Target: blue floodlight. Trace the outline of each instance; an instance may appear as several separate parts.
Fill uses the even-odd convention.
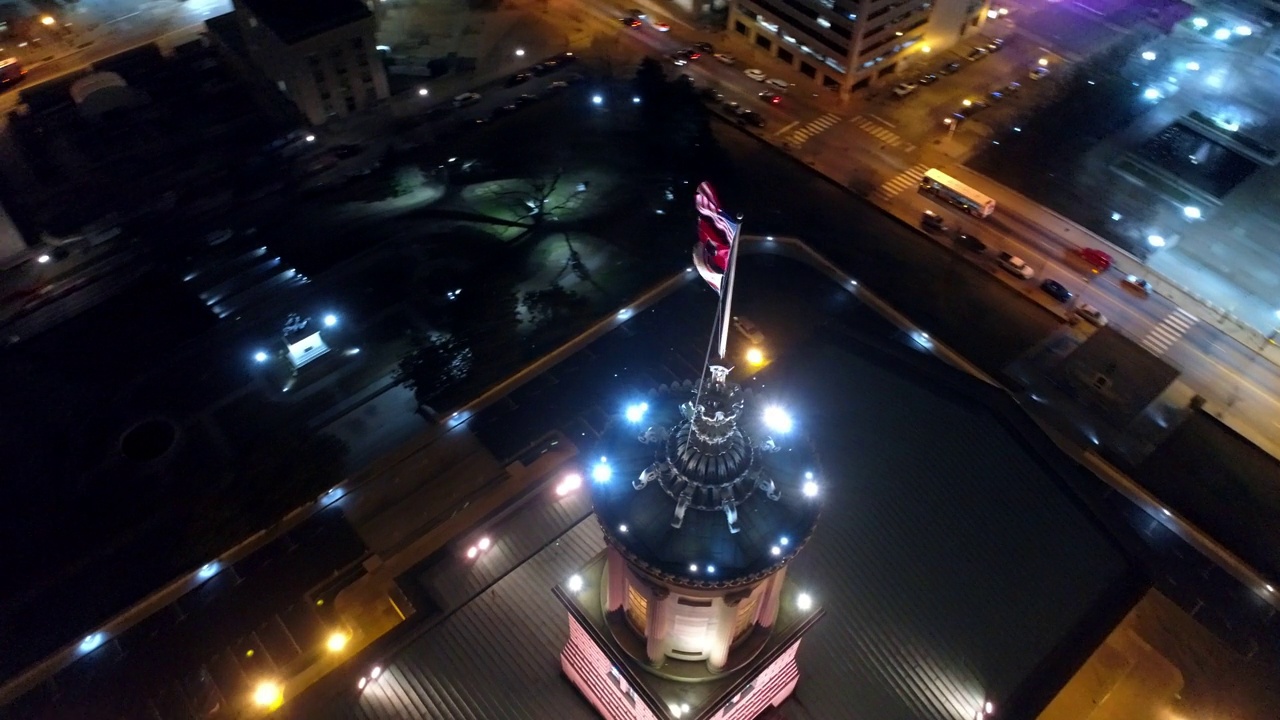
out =
[[[261,363],[265,362],[269,357],[267,353],[260,350],[255,353],[253,357],[256,362]]]
[[[592,96],[592,101],[593,105],[599,106],[603,104],[603,96],[597,94]]]
[[[207,580],[215,575],[220,569],[220,564],[216,561],[212,561],[201,567],[197,572],[197,578],[202,581]]]
[[[83,639],[79,645],[79,651],[86,654],[91,652],[99,647],[103,644],[105,637],[102,632],[94,632]]]
[[[1231,30],[1224,28],[1220,28],[1214,31],[1213,36],[1214,40],[1225,41],[1231,37]]]
[[[591,473],[592,478],[595,482],[602,483],[608,482],[611,478],[612,474],[612,470],[610,466],[603,457],[600,462],[593,467]]]
[[[625,411],[625,416],[628,422],[635,423],[642,421],[650,406],[645,402],[629,405]]]
[[[763,416],[763,421],[768,428],[779,433],[789,433],[793,427],[793,421],[790,415],[783,408],[776,406],[770,406],[765,409]]]
[[[633,104],[640,104],[641,100],[640,96],[633,96],[632,100]]]
[[[338,321],[337,315],[332,314],[326,314],[323,319],[323,322],[326,327],[332,327],[336,325]]]
[[[1148,100],[1154,101],[1159,99],[1162,96],[1158,89],[1154,88],[1146,88],[1143,93],[1143,97]]]

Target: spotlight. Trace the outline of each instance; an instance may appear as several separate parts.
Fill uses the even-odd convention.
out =
[[[579,575],[575,574],[568,579],[567,586],[570,591],[576,593],[581,591],[584,586],[583,578]]]
[[[565,496],[581,487],[582,483],[582,476],[576,473],[570,473],[564,477],[556,487],[556,494],[561,497]]]
[[[594,482],[603,483],[607,482],[611,479],[612,471],[611,467],[603,460],[594,466],[591,473]]]
[[[341,652],[348,644],[350,637],[347,633],[340,631],[335,631],[329,635],[326,641],[326,647],[329,651],[334,653]]]
[[[798,608],[803,611],[807,611],[812,608],[812,598],[806,593],[801,593],[797,596],[796,603]]]
[[[603,102],[603,97],[597,94],[592,96],[592,100],[593,105],[600,106]]]
[[[627,406],[625,412],[625,416],[628,422],[637,423],[643,419],[649,407],[645,401]]]
[[[780,433],[787,433],[791,431],[794,423],[790,415],[783,408],[776,406],[769,406],[764,410],[763,420],[766,426],[773,431]]]
[[[379,666],[374,666],[370,672],[370,679],[376,680],[382,673],[383,669]]]
[[[256,687],[253,694],[253,701],[261,707],[273,709],[279,706],[283,701],[283,689],[279,683],[270,680],[260,682]]]
[[[803,496],[811,498],[818,496],[819,491],[819,486],[815,481],[809,480],[804,483],[802,487]]]
[[[253,356],[255,361],[259,363],[265,362],[268,358],[268,354],[263,351],[257,351]]]
[[[753,347],[748,350],[746,354],[746,359],[748,363],[755,366],[761,366],[764,362],[764,353],[758,348]]]
[[[1185,217],[1189,219],[1200,219],[1202,216],[1202,212],[1198,207],[1192,206],[1188,206],[1183,209]]]
[[[336,325],[338,321],[336,315],[332,314],[326,314],[323,319],[323,322],[326,327],[332,327]]]
[[[492,543],[489,537],[485,536],[478,541],[477,546],[481,552],[486,551],[490,548]]]

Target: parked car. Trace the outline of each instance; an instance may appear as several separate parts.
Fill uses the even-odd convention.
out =
[[[731,114],[737,116],[741,115],[745,111],[738,102],[729,101],[723,103],[722,108]]]
[[[994,103],[1002,101],[1006,96],[1001,91],[997,90],[993,90],[988,94],[987,98],[987,102]]]
[[[1103,272],[1109,269],[1113,262],[1113,258],[1107,253],[1101,250],[1094,248],[1081,248],[1076,252],[1080,257],[1092,267],[1095,273]]]
[[[739,115],[740,120],[744,123],[758,128],[762,128],[766,126],[766,122],[764,118],[756,112],[749,110],[743,110]]]
[[[777,78],[769,78],[765,83],[784,92],[789,91],[791,84],[784,80]]]
[[[547,86],[547,90],[552,92],[561,90],[565,89],[569,87],[570,83],[565,81],[554,81]]]
[[[1072,292],[1059,282],[1053,279],[1045,279],[1040,286],[1041,290],[1056,300],[1062,303],[1069,302],[1073,296]]]
[[[975,253],[980,254],[986,251],[987,247],[979,238],[967,233],[961,233],[956,236],[955,241],[957,246]]]
[[[716,53],[713,57],[720,62],[727,65],[733,65],[736,63],[736,59],[733,55],[725,53]]]
[[[524,72],[520,72],[510,76],[506,82],[506,87],[512,87],[517,86],[529,81],[532,77],[531,73]]]
[[[986,45],[985,48],[988,52],[997,52],[1003,48],[1005,42],[1003,38],[996,38]]]
[[[1029,266],[1020,258],[1009,253],[1005,252],[1000,254],[998,261],[1001,268],[1014,275],[1026,280],[1032,279],[1035,274],[1033,269]]]
[[[1032,81],[1037,81],[1047,76],[1050,72],[1048,68],[1040,66],[1036,66],[1030,71],[1028,76]]]
[[[1017,93],[1021,88],[1021,84],[1017,82],[1011,82],[1004,88],[1003,93],[1006,95],[1012,95]]]
[[[914,92],[919,86],[917,83],[903,82],[894,87],[893,94],[897,97],[902,98]]]
[[[490,120],[494,121],[511,114],[513,114],[519,110],[519,106],[513,103],[513,104],[504,105],[494,109],[491,114]]]
[[[527,94],[527,93],[519,96],[514,102],[515,105],[522,107],[535,103],[541,98],[535,94]]]
[[[1127,287],[1143,295],[1149,295],[1151,291],[1151,286],[1149,282],[1134,275],[1127,275],[1122,284]]]
[[[549,61],[547,62],[537,64],[529,68],[529,72],[536,76],[544,76],[556,70],[558,66],[554,61]]]
[[[556,63],[558,68],[560,67],[564,67],[577,61],[577,56],[572,52],[565,51],[555,56],[552,61]]]
[[[721,93],[710,87],[703,87],[698,94],[705,102],[716,103],[723,102],[725,96]]]
[[[1073,310],[1073,322],[1082,319],[1098,327],[1105,327],[1108,323],[1108,319],[1096,308],[1087,304],[1080,304]]]
[[[974,62],[984,58],[990,53],[986,48],[980,47],[975,47],[966,56],[970,62]]]
[[[680,51],[670,55],[669,59],[675,66],[685,66],[688,62],[688,58],[684,51]]]
[[[925,210],[922,214],[921,225],[927,229],[939,232],[945,232],[949,229],[942,216],[935,212],[930,210]]]
[[[671,28],[669,24],[665,22],[656,22],[652,24],[655,29],[660,32],[669,32]]]
[[[698,42],[692,46],[696,48],[701,52],[711,54],[715,52],[714,46],[710,43],[706,42]]]
[[[465,107],[477,103],[483,98],[479,93],[471,92],[467,92],[454,97],[452,102],[455,107]]]
[[[747,340],[756,345],[762,345],[765,341],[765,336],[753,322],[744,316],[735,316],[732,320],[733,327],[744,336]]]
[[[642,25],[641,21],[633,17],[625,17],[620,19],[620,23],[627,27],[633,28],[637,28]]]
[[[761,70],[753,68],[744,69],[744,75],[757,82],[763,82],[767,79],[767,75]]]
[[[956,73],[961,67],[960,63],[956,62],[951,62],[940,68],[939,72],[943,75],[950,75]]]
[[[936,74],[925,74],[918,78],[916,82],[917,84],[922,86],[931,84],[937,81],[940,77]]]

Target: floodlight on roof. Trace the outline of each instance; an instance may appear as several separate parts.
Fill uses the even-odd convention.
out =
[[[216,561],[212,561],[202,566],[196,573],[197,578],[201,580],[206,580],[214,576],[220,570],[220,564]]]
[[[567,582],[567,586],[570,591],[576,593],[582,590],[585,584],[583,578],[579,575],[576,574],[571,576]]]
[[[778,406],[769,406],[764,410],[763,419],[766,426],[775,432],[784,433],[790,432],[793,427],[793,421],[790,415],[782,408]]]
[[[485,536],[478,541],[477,546],[481,551],[487,551],[491,547],[492,543],[491,539],[489,537]]]
[[[796,597],[796,604],[798,608],[803,611],[807,611],[811,609],[813,604],[811,596],[802,592]]]
[[[628,405],[625,411],[625,416],[628,422],[634,423],[638,423],[642,421],[649,408],[647,401]]]
[[[612,473],[611,467],[603,457],[600,462],[595,465],[592,469],[591,474],[593,480],[598,483],[603,483],[607,482],[611,479]]]
[[[89,653],[101,646],[106,639],[104,633],[100,632],[94,632],[82,639],[78,647],[80,653]]]
[[[815,481],[809,480],[804,482],[802,488],[802,492],[805,497],[812,498],[817,496],[819,492],[819,484]]]

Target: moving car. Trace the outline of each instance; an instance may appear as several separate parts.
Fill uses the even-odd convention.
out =
[[[698,42],[692,46],[703,53],[714,53],[715,50],[713,44],[706,42]]]
[[[632,28],[636,28],[641,26],[642,22],[634,17],[625,17],[620,19],[620,23],[628,27]]]
[[[1109,269],[1112,265],[1113,259],[1109,254],[1101,250],[1094,248],[1082,248],[1076,252],[1083,260],[1093,267],[1095,273],[1103,272]]]
[[[670,32],[670,24],[663,22],[656,22],[652,24],[655,29],[660,32]]]
[[[1011,82],[1005,87],[1003,91],[1005,95],[1012,95],[1017,93],[1021,88],[1021,84],[1017,82]]]
[[[956,245],[962,248],[978,254],[985,252],[987,246],[977,237],[967,233],[961,233],[956,236],[955,241]]]
[[[770,78],[765,83],[784,92],[788,91],[791,86],[787,81],[777,78]]]
[[[641,19],[646,19],[647,15],[644,11],[638,8],[631,8],[627,10],[630,16]]]
[[[765,342],[765,336],[754,323],[745,317],[741,316],[735,316],[732,320],[733,327],[752,343],[759,346]]]
[[[454,97],[452,102],[455,107],[465,107],[476,103],[480,101],[482,97],[480,94],[473,92],[467,92]]]
[[[1047,294],[1060,302],[1065,303],[1071,300],[1073,294],[1066,287],[1059,282],[1053,279],[1046,279],[1041,283],[1040,288]]]
[[[716,53],[713,57],[718,61],[727,65],[732,65],[736,63],[736,59],[733,55],[725,53]]]
[[[1151,286],[1149,282],[1134,275],[1127,275],[1122,284],[1127,287],[1143,295],[1149,295],[1151,290]]]
[[[1073,323],[1078,319],[1082,319],[1098,327],[1105,327],[1108,323],[1108,319],[1096,308],[1087,304],[1080,304],[1074,310]]]
[[[669,60],[677,66],[685,66],[688,62],[688,57],[683,50],[670,55]]]
[[[999,102],[1003,100],[1006,96],[1002,92],[998,90],[994,90],[989,93],[987,97],[987,102]]]
[[[998,261],[1000,266],[1008,272],[1023,279],[1028,280],[1032,279],[1035,274],[1033,269],[1029,266],[1020,258],[1009,253],[1005,252],[1000,254]]]
[[[1037,81],[1048,75],[1050,73],[1049,68],[1038,66],[1031,70],[1028,76],[1032,81]]]
[[[917,83],[903,82],[894,87],[893,94],[897,97],[902,98],[914,92],[919,86]]]
[[[767,79],[767,75],[761,70],[754,68],[749,68],[744,71],[744,75],[757,82],[763,82]]]
[[[992,53],[997,52],[1003,48],[1005,42],[1003,38],[995,38],[984,47],[987,51]]]
[[[760,99],[768,103],[775,104],[779,104],[781,100],[781,96],[777,93],[773,91],[763,91],[757,95]]]
[[[984,58],[990,53],[986,48],[980,47],[975,47],[970,51],[966,57],[970,62],[974,62]]]
[[[939,69],[939,72],[943,75],[951,75],[958,71],[961,67],[960,63],[956,62],[951,62]]]
[[[917,84],[922,86],[931,84],[937,81],[940,77],[936,74],[927,74],[922,76],[917,79]]]
[[[930,210],[926,210],[922,213],[921,224],[927,229],[945,233],[948,229],[942,216],[935,212]]]

